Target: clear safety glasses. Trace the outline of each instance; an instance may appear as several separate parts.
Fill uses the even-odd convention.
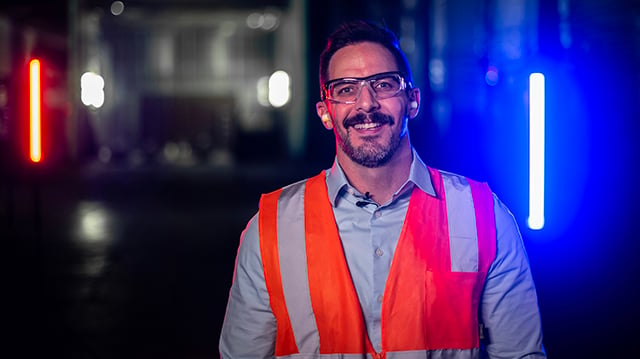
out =
[[[383,99],[393,97],[406,88],[411,86],[405,80],[402,74],[398,72],[385,72],[362,78],[341,78],[328,81],[324,84],[321,96],[323,100],[346,104],[352,104],[356,102],[359,97],[364,86],[367,85],[374,95],[376,99]]]

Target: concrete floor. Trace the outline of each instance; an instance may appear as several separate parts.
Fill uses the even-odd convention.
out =
[[[2,221],[0,229],[5,280],[3,295],[6,347],[14,358],[58,357],[64,358],[218,358],[218,338],[232,276],[234,261],[240,233],[257,208],[259,194],[303,177],[306,173],[281,170],[271,166],[254,166],[243,168],[151,168],[131,170],[93,165],[83,169],[54,174],[32,174],[4,182],[0,198]]]
[[[63,171],[0,176],[0,251],[2,267],[1,322],[3,328],[1,356],[7,358],[128,359],[190,359],[219,357],[218,342],[240,233],[256,210],[260,194],[317,173],[321,165],[269,164],[231,167],[128,168],[95,165]],[[605,220],[601,211],[594,211],[593,216],[583,220],[600,226],[578,226],[555,240],[540,241],[525,239],[539,296],[547,349],[551,358],[635,358],[640,294],[636,287],[640,265],[636,259],[638,247],[637,232],[627,217],[615,215],[616,220]]]

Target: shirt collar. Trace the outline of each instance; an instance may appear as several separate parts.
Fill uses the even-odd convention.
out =
[[[413,159],[411,164],[409,176],[407,182],[397,191],[399,192],[409,183],[415,185],[424,192],[432,196],[436,196],[428,169],[415,150],[416,149],[412,149]],[[334,207],[342,189],[350,185],[336,158],[327,176],[327,186],[329,197]]]

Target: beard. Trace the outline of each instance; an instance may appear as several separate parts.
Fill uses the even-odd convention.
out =
[[[389,161],[393,156],[399,147],[401,139],[404,135],[393,133],[390,139],[384,143],[379,142],[379,136],[375,135],[361,137],[364,143],[356,147],[353,144],[349,135],[350,128],[358,124],[369,122],[385,125],[393,126],[395,122],[391,116],[378,112],[367,114],[359,113],[354,116],[347,118],[343,121],[343,129],[338,129],[336,133],[336,137],[338,144],[344,153],[353,161],[365,167],[372,168],[380,167]],[[407,133],[403,130],[402,133]]]

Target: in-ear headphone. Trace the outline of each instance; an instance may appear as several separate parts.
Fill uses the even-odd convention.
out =
[[[418,103],[416,101],[412,101],[410,104],[410,108],[413,109],[417,109],[418,107]]]

